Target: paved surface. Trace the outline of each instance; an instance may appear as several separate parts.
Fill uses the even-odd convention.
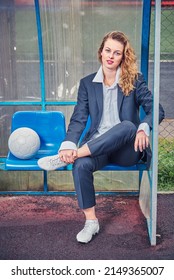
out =
[[[0,260],[19,260],[23,259],[30,260],[48,260],[52,259],[59,260],[74,260],[78,259],[83,260],[90,259],[101,260],[146,259],[150,260],[157,259],[174,259],[174,221],[173,208],[174,194],[160,194],[158,197],[158,207],[157,246],[150,246],[147,232],[146,221],[139,208],[138,197],[97,196],[97,212],[101,228],[100,233],[88,244],[80,244],[76,242],[75,236],[83,225],[83,215],[77,206],[76,197],[72,196],[36,197],[37,196],[6,197],[0,197]]]

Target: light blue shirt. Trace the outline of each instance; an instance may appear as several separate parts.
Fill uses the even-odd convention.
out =
[[[104,81],[103,71],[101,66],[93,80],[93,82],[98,83],[102,83],[103,85],[103,111],[101,120],[96,134],[94,135],[92,139],[97,137],[104,133],[114,126],[120,122],[117,106],[118,86],[119,76],[120,72],[120,68],[117,69],[115,81],[111,86],[106,86],[103,81]]]
[[[116,76],[115,81],[111,86],[106,86],[104,83],[104,77],[102,67],[101,65],[93,80],[94,83],[102,83],[103,85],[103,111],[101,120],[97,131],[93,136],[91,140],[98,137],[120,122],[118,111],[117,101],[118,91],[118,84],[120,72],[120,66],[116,72]],[[63,141],[61,145],[59,151],[61,150],[70,149],[77,150],[77,148],[76,144],[70,141]],[[145,123],[141,123],[139,126],[137,131],[142,130],[146,133],[147,136],[149,136],[150,132],[149,124]]]

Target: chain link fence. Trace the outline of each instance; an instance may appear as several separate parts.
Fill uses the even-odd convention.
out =
[[[160,61],[160,102],[164,108],[165,112],[165,118],[159,127],[159,165],[158,169],[159,173],[158,188],[159,191],[174,191],[174,109],[174,91],[173,93],[174,85],[174,26],[174,1],[162,1],[161,24],[161,44],[160,48],[161,52]],[[150,60],[153,65],[153,58],[154,36],[151,36],[150,43]],[[154,20],[155,12],[152,6],[151,27],[151,35],[155,34],[154,33]]]

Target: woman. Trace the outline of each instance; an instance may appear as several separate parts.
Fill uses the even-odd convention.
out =
[[[95,234],[99,232],[99,223],[95,211],[95,193],[93,181],[93,172],[100,169],[110,163],[126,166],[135,164],[149,152],[149,134],[152,127],[152,115],[153,105],[152,94],[148,89],[144,80],[142,74],[138,73],[135,54],[125,34],[121,32],[113,31],[105,35],[98,51],[98,56],[101,66],[97,72],[86,77],[81,80],[78,92],[78,100],[71,118],[65,140],[60,147],[58,155],[43,158],[38,161],[39,166],[46,170],[53,170],[73,162],[73,177],[78,200],[79,206],[83,211],[86,219],[84,228],[76,236],[78,242],[88,243]],[[91,122],[90,128],[78,148],[78,142],[88,120],[89,115]],[[145,112],[145,118],[140,121],[139,116],[139,107],[142,106]],[[159,117],[160,123],[164,117],[164,112],[160,104]]]

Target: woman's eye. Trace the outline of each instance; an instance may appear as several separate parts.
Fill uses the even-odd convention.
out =
[[[120,52],[116,52],[115,51],[114,55],[118,56],[122,54]]]

